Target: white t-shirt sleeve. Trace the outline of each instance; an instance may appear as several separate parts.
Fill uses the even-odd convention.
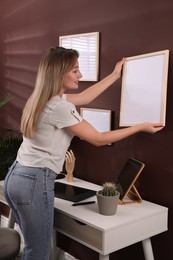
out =
[[[56,107],[52,112],[50,119],[50,124],[54,125],[55,126],[60,129],[66,127],[76,124],[82,121],[82,118],[77,111],[75,106],[71,103],[67,102],[68,101],[63,100],[60,104],[56,106]]]

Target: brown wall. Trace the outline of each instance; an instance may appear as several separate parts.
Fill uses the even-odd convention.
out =
[[[172,161],[173,127],[172,113],[173,109],[173,75],[172,70],[173,58],[172,54],[173,42],[172,26],[173,22],[173,2],[169,0],[144,0],[123,1],[115,0],[61,0],[30,0],[26,1],[18,0],[1,0],[0,7],[1,12],[0,63],[1,70],[0,75],[1,84],[0,91],[11,94],[14,98],[4,110],[0,123],[10,127],[19,128],[21,112],[24,105],[33,88],[39,59],[42,51],[50,45],[58,45],[58,36],[80,33],[99,31],[101,40],[100,47],[100,79],[112,71],[115,63],[121,58],[166,49],[170,50],[169,76],[168,81],[167,115],[166,126],[164,130],[154,135],[139,134],[109,146],[98,148],[75,138],[71,146],[77,158],[75,176],[100,184],[106,180],[114,180],[118,175],[127,158],[131,156],[144,162],[146,166],[141,176],[139,191],[144,199],[169,207],[169,231],[152,238],[153,247],[156,260],[164,259],[169,260],[173,259],[171,244],[173,239],[173,191],[172,187],[173,179]],[[111,88],[89,105],[89,107],[111,109],[113,113],[113,128],[118,129],[120,106],[121,81],[119,79]],[[98,259],[98,254],[68,239],[58,236],[59,243],[63,246],[65,242],[69,251],[81,260]],[[128,254],[135,259],[144,259],[140,243],[111,254],[111,259],[127,259]],[[80,89],[82,90],[89,86],[90,82],[80,82]]]

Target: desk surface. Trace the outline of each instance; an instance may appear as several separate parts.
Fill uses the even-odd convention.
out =
[[[129,225],[129,223],[134,223],[143,219],[149,218],[168,211],[167,208],[150,202],[143,200],[142,203],[136,203],[121,205],[119,203],[116,215],[108,216],[100,215],[98,211],[98,204],[97,206],[96,196],[84,200],[86,201],[95,200],[96,202],[95,204],[92,204],[75,207],[72,206],[73,202],[66,201],[55,197],[55,209],[57,208],[59,211],[64,212],[68,215],[75,217],[76,220],[81,220],[87,224],[89,224],[102,230],[108,230],[118,226],[119,227],[123,225]],[[101,186],[77,179],[74,179],[74,182],[70,184],[77,186],[87,188],[94,190],[100,190]],[[166,222],[163,231],[167,230]],[[58,181],[61,182],[66,183],[65,179]]]
[[[103,255],[106,255],[110,253],[135,243],[142,241],[167,230],[168,208],[143,200],[142,203],[137,203],[121,205],[118,205],[117,213],[112,216],[106,216],[99,214],[97,202],[92,204],[74,207],[72,202],[57,198],[55,198],[55,228],[60,232],[93,249]],[[98,191],[102,187],[79,179],[74,178],[74,182],[71,183],[71,185],[87,188]],[[1,180],[0,185],[0,201],[5,202],[3,195],[3,183]],[[84,201],[96,200],[96,196],[91,197]],[[59,182],[67,183],[65,179],[59,180]]]
[[[135,203],[123,205],[118,205],[118,209],[116,215],[108,216],[100,215],[98,211],[98,204],[97,206],[96,196],[84,200],[86,201],[95,200],[96,202],[95,204],[92,204],[74,207],[72,206],[73,202],[72,202],[57,198],[55,198],[55,202],[54,204],[56,209],[61,212],[66,212],[67,215],[75,217],[75,219],[80,221],[81,219],[87,224],[89,224],[102,230],[108,230],[114,227],[123,225],[127,225],[130,223],[136,223],[137,220],[148,218],[163,213],[167,213],[168,208],[143,200],[142,203]],[[88,188],[94,190],[100,190],[101,186],[82,180],[75,178],[73,182],[69,184],[74,185],[80,187]],[[0,181],[0,201],[6,203],[5,199],[3,195],[3,181]],[[57,180],[63,183],[67,183],[65,179]],[[163,230],[163,231],[167,230],[167,221]]]

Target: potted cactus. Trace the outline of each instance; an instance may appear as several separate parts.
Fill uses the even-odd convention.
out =
[[[97,198],[99,213],[103,215],[112,215],[116,214],[117,208],[119,202],[119,198],[120,194],[118,190],[117,189],[116,184],[112,182],[105,182],[103,185],[103,189],[98,191],[97,192]]]

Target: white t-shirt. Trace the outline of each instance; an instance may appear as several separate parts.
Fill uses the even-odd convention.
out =
[[[46,167],[52,170],[57,173],[61,172],[64,163],[66,151],[67,151],[71,141],[74,136],[66,130],[66,127],[76,124],[82,121],[81,117],[73,104],[65,100],[66,96],[67,95],[63,95],[63,98],[56,96],[50,99],[40,116],[37,128],[33,138],[23,138],[23,141],[17,155],[17,161],[23,165],[27,166],[36,167]]]

